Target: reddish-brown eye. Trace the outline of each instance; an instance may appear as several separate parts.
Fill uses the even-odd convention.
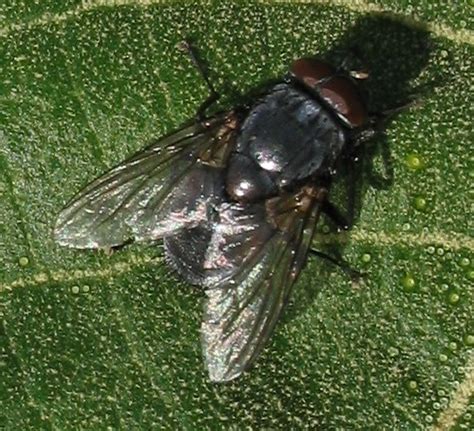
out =
[[[316,91],[324,100],[347,125],[352,128],[360,127],[365,124],[368,118],[368,114],[366,110],[356,86],[348,77],[337,75],[335,69],[330,65],[320,60],[312,58],[301,58],[293,62],[290,70],[294,77],[310,88]]]
[[[319,92],[321,96],[336,112],[341,119],[349,126],[354,128],[359,127],[365,124],[368,118],[368,114],[360,95],[355,85],[350,79],[343,76],[336,76],[321,84],[319,88]]]
[[[330,76],[334,74],[335,72],[332,66],[322,61],[312,58],[301,58],[294,61],[290,69],[291,73],[299,80],[305,83],[308,87],[314,88],[321,80]]]

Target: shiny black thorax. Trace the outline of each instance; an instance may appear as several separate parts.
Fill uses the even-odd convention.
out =
[[[241,202],[255,202],[276,195],[283,190],[290,190],[294,184],[311,177],[316,179],[328,175],[343,147],[346,140],[345,128],[326,106],[313,95],[295,86],[290,82],[284,82],[276,85],[252,106],[242,123],[238,134],[236,147],[229,159],[226,177],[226,190],[231,199]]]

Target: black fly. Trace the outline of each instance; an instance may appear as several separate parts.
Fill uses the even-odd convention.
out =
[[[226,381],[236,378],[253,363],[272,333],[292,288],[307,258],[320,214],[325,212],[337,219],[337,212],[328,199],[332,170],[339,158],[373,134],[376,119],[368,113],[358,89],[357,80],[367,76],[363,73],[349,73],[314,58],[302,58],[294,62],[287,77],[262,93],[253,103],[207,117],[204,112],[218,96],[189,46],[191,56],[209,86],[211,95],[198,112],[196,119],[168,136],[161,138],[94,181],[78,194],[60,214],[54,232],[58,244],[78,248],[106,248],[119,246],[129,241],[153,241],[163,238],[167,262],[189,283],[203,286],[207,295],[201,331],[205,362],[212,381]]]

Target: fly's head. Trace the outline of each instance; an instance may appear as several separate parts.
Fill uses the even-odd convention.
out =
[[[323,61],[313,58],[301,58],[294,61],[290,69],[292,77],[302,84],[318,94],[320,98],[324,100],[326,104],[330,106],[347,127],[353,129],[363,127],[369,122],[369,116],[357,84],[358,80],[367,78],[367,74],[360,72],[355,72],[348,74],[344,74],[338,71],[331,65]]]

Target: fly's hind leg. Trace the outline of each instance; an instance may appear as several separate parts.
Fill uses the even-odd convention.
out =
[[[310,254],[324,259],[339,267],[342,271],[348,275],[353,282],[358,282],[364,274],[352,268],[349,263],[341,259],[338,259],[323,252],[314,249],[310,249]]]
[[[355,206],[355,190],[351,188],[348,191],[348,216],[344,215],[341,210],[327,199],[322,203],[321,210],[339,229],[347,230],[351,228],[354,220]],[[352,281],[356,282],[364,275],[353,268],[346,262],[340,258],[335,257],[318,250],[310,249],[310,254],[324,259],[336,265],[351,278]]]
[[[208,71],[203,62],[199,57],[195,49],[189,40],[184,40],[179,44],[179,48],[184,51],[188,54],[192,62],[205,82],[207,86],[209,91],[209,95],[207,99],[201,104],[196,112],[195,116],[197,121],[201,121],[206,118],[205,114],[208,109],[220,98],[220,94],[216,91],[209,78]]]
[[[321,211],[340,229],[347,230],[351,228],[352,222],[351,211],[349,211],[349,218],[342,214],[341,210],[329,201],[327,199],[322,205]]]

